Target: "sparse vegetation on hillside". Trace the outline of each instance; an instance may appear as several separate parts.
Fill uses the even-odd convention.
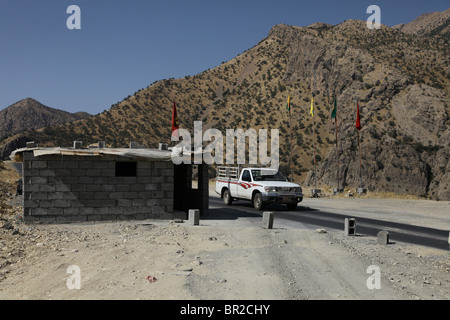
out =
[[[202,121],[204,129],[215,128],[225,134],[226,129],[279,129],[281,169],[290,173],[290,143],[289,114],[285,107],[288,96],[291,97],[291,118],[295,180],[306,185],[311,184],[313,156],[312,118],[309,114],[311,95],[315,95],[316,158],[319,163],[318,180],[329,185],[335,183],[336,170],[335,127],[330,118],[333,96],[337,97],[341,182],[347,186],[356,186],[359,182],[356,132],[354,126],[356,115],[356,100],[360,101],[363,127],[361,137],[366,187],[373,190],[405,192],[443,198],[450,197],[450,188],[448,175],[431,162],[430,156],[448,161],[450,134],[448,128],[450,74],[448,68],[450,61],[448,37],[409,34],[384,26],[379,30],[368,30],[363,21],[348,20],[336,26],[321,24],[308,27],[275,26],[266,38],[239,56],[213,69],[180,79],[167,79],[158,81],[128,97],[96,116],[66,125],[47,128],[34,134],[42,145],[52,143],[69,146],[73,140],[82,140],[87,144],[105,140],[110,147],[127,147],[132,140],[149,147],[157,147],[160,142],[170,143],[172,100],[176,100],[180,126],[193,132],[194,121]]]

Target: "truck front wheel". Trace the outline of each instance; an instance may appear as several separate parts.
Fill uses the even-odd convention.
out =
[[[254,208],[258,210],[262,210],[263,208],[263,202],[261,193],[256,193],[253,198],[253,202]]]
[[[224,191],[223,196],[223,200],[226,205],[231,205],[232,203],[232,198],[229,190],[228,189]]]

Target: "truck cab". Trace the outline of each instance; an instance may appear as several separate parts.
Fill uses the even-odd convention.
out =
[[[256,209],[262,210],[264,205],[272,203],[281,203],[286,205],[289,210],[295,210],[298,203],[303,200],[302,188],[297,184],[288,182],[285,176],[280,171],[269,168],[244,168],[240,170],[236,168],[219,167],[219,172],[216,181],[216,194],[217,192],[228,206],[235,200],[246,200],[251,201]]]

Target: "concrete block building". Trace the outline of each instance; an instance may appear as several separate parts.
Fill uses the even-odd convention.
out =
[[[164,219],[187,219],[188,209],[199,209],[203,215],[208,208],[208,169],[206,165],[199,165],[198,184],[194,189],[192,182],[192,165],[174,165],[171,159],[171,151],[161,149],[145,149],[132,144],[129,149],[117,149],[105,148],[101,142],[97,148],[82,148],[80,143],[75,142],[73,148],[39,148],[33,143],[27,144],[27,148],[17,150],[11,155],[12,159],[22,163],[24,221],[58,222],[83,221]]]

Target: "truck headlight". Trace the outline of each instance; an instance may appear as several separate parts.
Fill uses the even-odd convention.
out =
[[[272,193],[277,192],[277,188],[275,187],[266,187],[264,188],[265,192],[270,193]]]
[[[302,188],[300,187],[296,187],[295,189],[294,187],[294,192],[297,193],[302,193]]]

